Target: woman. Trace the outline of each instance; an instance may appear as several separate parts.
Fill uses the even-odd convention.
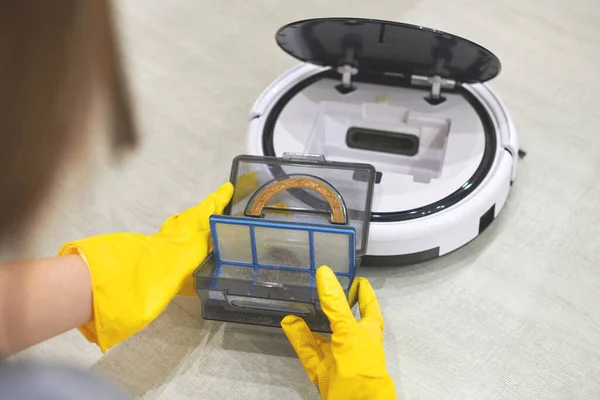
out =
[[[9,0],[3,5],[0,15],[0,240],[16,234],[35,217],[36,207],[51,187],[68,154],[80,153],[85,146],[91,112],[100,104],[108,104],[114,150],[119,153],[134,147],[136,139],[124,78],[113,33],[110,3],[104,0],[61,0],[52,2],[31,0]],[[193,294],[191,272],[209,253],[208,216],[222,211],[232,196],[233,188],[228,182],[195,207],[167,219],[156,234],[117,233],[98,236],[67,243],[59,251],[57,257],[0,264],[0,354],[10,354],[77,327],[84,336],[105,351],[142,329],[157,316],[176,295]],[[386,371],[382,343],[383,320],[374,292],[366,280],[358,278],[351,291],[351,305],[358,301],[362,317],[360,323],[355,320],[342,290],[330,269],[322,266],[317,272],[317,284],[323,307],[330,320],[333,332],[331,338],[313,334],[299,317],[287,316],[282,326],[312,381],[317,384],[323,398],[394,398],[394,385]],[[125,395],[108,383],[86,373],[59,366],[16,364],[0,363],[0,398],[72,399],[121,398]]]

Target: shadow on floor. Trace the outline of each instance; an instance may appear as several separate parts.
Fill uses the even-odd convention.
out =
[[[186,359],[203,342],[208,341],[220,328],[222,324],[214,324],[196,320],[192,318],[180,308],[172,303],[158,318],[146,328],[112,349],[92,367],[93,371],[108,377],[119,384],[137,397],[141,397],[147,393],[157,390],[180,372]]]
[[[507,202],[499,218],[496,218],[486,230],[472,241],[464,246],[444,256],[425,262],[401,266],[372,267],[366,266],[360,268],[359,274],[369,279],[375,290],[382,288],[386,279],[401,279],[401,286],[412,291],[433,287],[455,275],[459,274],[467,268],[476,263],[482,252],[494,242],[514,216],[515,210],[511,203]]]

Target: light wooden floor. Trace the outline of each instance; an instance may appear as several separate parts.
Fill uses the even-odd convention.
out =
[[[119,7],[144,140],[139,152],[121,166],[105,167],[103,155],[94,158],[93,166],[79,172],[87,183],[64,183],[62,198],[51,203],[46,224],[31,240],[29,254],[52,255],[63,241],[93,234],[124,230],[152,233],[168,215],[195,203],[227,179],[232,157],[243,152],[248,110],[262,89],[295,61],[278,49],[272,37],[278,27],[293,20],[319,16],[364,16],[408,22],[441,29],[472,39],[495,52],[503,63],[502,74],[491,83],[512,113],[528,156],[520,165],[518,178],[504,213],[483,236],[465,248],[439,260],[414,267],[362,270],[376,288],[386,319],[385,346],[389,367],[402,398],[429,400],[456,399],[600,399],[600,211],[600,3],[596,0],[474,0],[336,1],[231,0],[227,1],[122,0]],[[74,331],[20,354],[20,358],[60,360],[108,375],[143,399],[316,399],[318,395],[281,331],[202,321],[198,298],[177,299],[154,324],[104,356]],[[78,186],[85,192],[80,197],[65,192]]]

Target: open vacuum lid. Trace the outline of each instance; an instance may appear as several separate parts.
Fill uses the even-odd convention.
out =
[[[498,75],[501,67],[499,59],[491,52],[483,47],[466,39],[443,32],[419,26],[380,20],[348,18],[322,18],[295,22],[282,27],[276,34],[277,43],[286,52],[298,59],[318,65],[335,67],[350,66],[363,72],[383,74],[390,73],[431,77],[436,76],[465,83],[483,82],[491,79]]]

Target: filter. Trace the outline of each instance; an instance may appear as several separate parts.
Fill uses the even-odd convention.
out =
[[[355,232],[352,227],[276,221],[232,216],[211,216],[210,221],[216,267],[214,276],[230,278],[271,285],[289,285],[314,287],[316,269],[322,265],[329,266],[343,283],[343,288],[347,289],[355,274]]]
[[[329,332],[329,323],[321,308],[316,287],[316,270],[323,265],[330,266],[345,292],[350,289],[361,257],[366,250],[372,193],[376,171],[369,164],[332,163],[315,156],[289,155],[285,158],[272,158],[241,156],[234,160],[231,177],[235,189],[232,201],[224,215],[210,216],[210,228],[214,252],[194,273],[195,288],[202,301],[203,317],[207,319],[273,326],[278,326],[285,315],[292,314],[302,316],[312,330]]]

